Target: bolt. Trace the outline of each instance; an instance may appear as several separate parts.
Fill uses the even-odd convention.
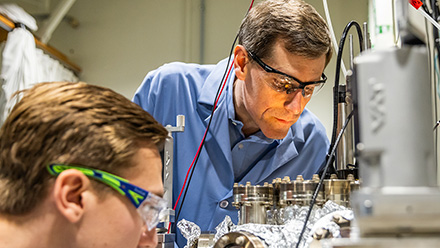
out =
[[[364,207],[368,208],[372,208],[373,206],[373,202],[370,200],[365,200],[364,203]]]
[[[312,179],[314,181],[319,181],[320,179],[318,174],[313,174]]]
[[[220,242],[224,244],[221,245],[223,246],[221,247],[229,245],[230,239],[228,235],[226,233],[226,235],[220,238]]]
[[[363,151],[365,149],[365,145],[362,143],[358,143],[356,146],[356,147],[359,151]]]
[[[246,240],[244,236],[238,236],[235,240],[235,244],[241,247],[245,247],[244,246],[246,242]]]

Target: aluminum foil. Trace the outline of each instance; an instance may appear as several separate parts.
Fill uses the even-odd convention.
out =
[[[177,225],[183,237],[187,239],[187,245],[183,248],[189,248],[193,246],[198,240],[200,236],[201,232],[201,230],[199,226],[192,222],[184,219],[180,220]]]
[[[281,225],[259,224],[234,225],[228,215],[216,228],[215,242],[226,233],[240,231],[246,231],[260,238],[268,248],[287,248],[296,247],[300,233],[301,233],[309,207],[289,206],[273,213],[278,222],[285,223]],[[331,201],[327,201],[322,208],[314,205],[299,247],[306,248],[313,240],[312,234],[319,228],[324,228],[330,232],[333,237],[340,237],[339,226],[333,222],[333,214],[338,214],[349,220],[353,220],[353,212],[345,207],[337,204]],[[194,223],[185,221],[182,225],[185,232],[184,237],[198,238],[200,234],[200,228],[196,229],[192,226]],[[182,231],[180,224],[183,220],[178,223],[178,228]],[[188,234],[193,230],[199,233]]]
[[[319,219],[313,226],[310,231],[310,234],[307,239],[307,243],[309,244],[311,243],[313,239],[312,235],[319,229],[325,229],[329,234],[333,238],[341,238],[340,225],[334,222],[334,216],[338,215],[342,217],[347,220],[353,220],[354,216],[353,211],[351,210],[346,209],[344,210],[338,210],[331,212],[328,213],[324,216]]]
[[[214,243],[221,237],[225,234],[231,232],[231,230],[235,225],[232,221],[230,217],[231,216],[226,216],[224,220],[215,228],[216,232],[214,239]]]

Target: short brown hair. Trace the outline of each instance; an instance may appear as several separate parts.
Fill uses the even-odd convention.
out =
[[[107,88],[82,83],[54,82],[52,83],[41,83],[24,92],[22,100],[16,104],[0,130],[0,213],[17,215],[29,212],[46,196],[50,183],[50,175],[46,169],[47,165],[51,163],[62,163],[82,165],[120,175],[123,169],[134,165],[132,161],[134,155],[145,141],[161,146],[168,133],[152,116],[137,105],[121,95]]]
[[[327,25],[323,19],[313,7],[301,0],[266,0],[255,6],[242,21],[238,36],[238,43],[243,46],[248,50],[263,58],[269,57],[272,50],[273,46],[277,40],[281,40],[284,44],[286,50],[293,54],[302,56],[314,59],[326,54],[326,66],[330,60],[333,52],[330,35]]]

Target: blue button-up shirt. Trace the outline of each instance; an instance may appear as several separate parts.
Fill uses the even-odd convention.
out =
[[[185,132],[173,134],[174,144],[173,207],[178,196],[188,170],[200,144],[209,120],[213,118],[207,137],[196,166],[179,218],[195,222],[204,231],[213,230],[228,214],[236,224],[238,220],[237,209],[231,205],[233,185],[235,182],[244,184],[248,181],[255,185],[267,182],[271,183],[274,178],[288,176],[294,178],[300,174],[306,179],[317,173],[324,163],[329,144],[325,129],[315,115],[305,109],[298,120],[290,129],[286,137],[280,140],[268,139],[261,131],[245,138],[241,130],[243,124],[235,119],[233,100],[233,82],[235,78],[232,72],[212,118],[211,114],[215,96],[226,67],[226,59],[215,65],[188,64],[176,62],[164,65],[156,70],[149,72],[134,96],[134,102],[154,116],[156,120],[165,125],[175,125],[177,115],[185,115]],[[181,248],[186,244],[186,240],[177,231],[177,242]]]

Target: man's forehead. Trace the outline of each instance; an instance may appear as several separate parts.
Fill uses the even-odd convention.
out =
[[[163,195],[162,172],[162,160],[159,152],[156,146],[146,146],[140,148],[136,153],[133,158],[133,166],[127,168],[127,169],[124,173],[129,181],[137,186],[142,188],[156,195],[161,196]]]

